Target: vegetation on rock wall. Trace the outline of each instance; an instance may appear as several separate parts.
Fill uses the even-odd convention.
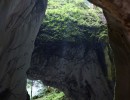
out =
[[[93,40],[100,41],[108,42],[107,33],[106,23],[103,22],[102,15],[102,11],[98,8],[92,8],[87,5],[83,0],[49,0],[48,5],[48,7],[45,18],[44,17],[43,23],[40,30],[35,43],[36,44],[42,41],[42,42],[53,41],[62,41],[77,42],[75,43],[86,41],[91,43]],[[58,90],[53,88],[49,89],[48,88],[44,91],[42,92],[44,93],[39,95],[44,97],[40,99],[39,96],[35,96],[34,99],[38,98],[37,100],[62,100],[66,97],[64,97],[64,93],[59,91]],[[109,69],[109,73],[111,74],[110,67]],[[110,78],[112,77],[110,76],[109,76]],[[106,59],[109,57],[105,58]]]
[[[59,91],[58,89],[51,87],[46,87],[46,88],[43,93],[43,97],[36,96],[32,98],[34,99],[32,100],[64,100],[65,98],[65,97],[64,93]]]
[[[106,39],[107,35],[106,33],[107,33],[105,24],[103,23],[101,17],[102,13],[100,9],[98,8],[92,9],[94,8],[89,8],[84,2],[83,0],[62,0],[49,0],[48,7],[46,14],[46,17],[44,18],[42,27],[41,34],[37,37],[42,41],[48,41],[59,40],[74,41],[79,42],[84,40],[88,40],[86,41],[93,39],[92,37],[97,37],[100,39]]]

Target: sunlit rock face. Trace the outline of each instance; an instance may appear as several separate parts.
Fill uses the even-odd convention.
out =
[[[107,66],[105,61],[104,50],[104,44],[97,42],[97,41],[89,43],[85,42],[79,43],[63,41],[53,41],[51,42],[44,42],[37,46],[36,47],[33,53],[32,57],[31,66],[29,69],[27,73],[28,74],[28,78],[33,79],[40,79],[45,85],[49,85],[50,86],[55,87],[63,91],[67,96],[73,100],[112,100],[113,96],[113,87],[112,82],[107,79]]]
[[[106,18],[107,18],[109,33],[109,37],[110,43],[114,53],[116,69],[116,81],[115,96],[115,100],[130,100],[130,0],[88,0],[95,4],[99,6],[104,10]]]
[[[47,2],[46,0],[0,0],[0,100],[26,100],[30,98],[27,98],[26,85],[26,72],[30,64],[31,55],[33,50],[35,38],[40,26],[44,13],[46,8]]]

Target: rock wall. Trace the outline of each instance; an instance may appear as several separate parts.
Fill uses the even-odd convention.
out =
[[[43,12],[45,12],[46,4],[46,0],[10,0],[12,1],[6,0],[1,0],[0,3],[0,70],[0,99],[3,100],[25,100],[26,98],[26,92],[25,88],[26,80],[26,71],[30,65],[29,65],[31,54],[33,47],[33,43],[37,32],[40,25],[41,20],[43,16]],[[130,68],[129,70],[130,65],[129,61],[130,57],[130,8],[130,1],[128,0],[88,0],[90,1],[96,5],[101,7],[105,12],[106,13],[105,15],[107,19],[109,32],[110,43],[114,53],[115,58],[116,70],[116,82],[117,80],[116,86],[115,93],[116,100],[129,100],[130,98],[130,82],[129,78],[130,74]],[[92,58],[94,59],[98,58],[94,55],[96,55],[93,50],[88,54],[93,54]],[[89,94],[89,92],[86,93]]]
[[[112,49],[114,53],[115,60],[116,72],[116,81],[115,96],[115,100],[130,100],[130,94],[129,96],[130,90],[130,78],[129,80],[130,74],[130,1],[128,0],[88,0],[90,1],[98,6],[99,6],[104,10],[106,18],[107,18],[109,33],[109,38]]]
[[[32,52],[33,50],[34,42],[36,35],[37,34],[46,8],[47,2],[47,0],[0,0],[0,100],[26,100],[27,96],[26,89],[26,72],[30,65],[30,61]]]
[[[86,42],[78,43],[73,42],[61,41],[44,42],[40,43],[38,43],[37,47],[36,45],[32,56],[31,66],[28,71],[27,74],[28,74],[28,78],[37,80],[40,79],[45,85],[49,85],[50,86],[55,87],[61,90],[72,100],[112,100],[113,96],[113,89],[114,83],[112,80],[108,80],[107,73],[107,67],[108,67],[105,60],[104,49],[104,44],[95,40],[90,43]]]

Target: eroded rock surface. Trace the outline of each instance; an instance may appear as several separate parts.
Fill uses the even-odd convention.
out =
[[[44,42],[37,46],[36,47],[33,53],[32,57],[31,66],[28,71],[27,73],[29,78],[32,79],[39,79],[46,85],[52,86],[57,88],[63,91],[67,96],[73,100],[112,100],[113,96],[113,86],[111,81],[107,79],[107,67],[108,67],[105,61],[104,50],[103,44],[101,43],[96,42],[86,43],[88,42],[79,43],[63,41]]]
[[[36,35],[38,32],[42,19],[46,8],[47,2],[46,0],[0,0],[0,100],[26,100],[27,96],[26,87],[26,72],[27,70],[30,66],[30,62],[32,51],[33,51],[34,43]]]
[[[25,100],[26,96],[25,89],[25,84],[26,74],[25,76],[26,71],[29,66],[31,51],[32,53],[33,43],[34,39],[40,25],[40,21],[42,17],[43,13],[42,9],[44,9],[45,11],[42,1],[47,1],[45,0],[32,0],[34,1],[28,0],[1,0],[0,3],[0,70],[0,99],[3,100]],[[109,31],[109,35],[110,41],[115,57],[117,84],[116,85],[116,100],[130,100],[130,79],[129,81],[130,73],[130,61],[129,63],[130,57],[130,1],[128,0],[88,0],[99,6],[106,12],[105,16],[107,17]],[[96,60],[98,58],[94,52],[94,50],[93,50],[87,55],[89,56]],[[101,70],[99,67],[99,72],[101,72]],[[88,95],[91,92],[87,92]],[[3,97],[7,97],[8,98],[3,98]],[[16,83],[20,83],[19,85]],[[21,94],[21,92],[23,93],[25,94]],[[91,54],[92,52],[93,56]],[[17,68],[18,70],[16,71]],[[77,77],[76,80],[78,79]],[[18,94],[20,93],[21,95]]]
[[[104,10],[106,18],[107,18],[109,34],[109,37],[110,43],[114,53],[116,69],[116,81],[115,96],[115,100],[130,100],[130,78],[129,80],[130,76],[130,1],[128,0],[88,0],[95,4],[99,6]]]

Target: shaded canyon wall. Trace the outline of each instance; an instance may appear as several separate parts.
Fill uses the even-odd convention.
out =
[[[107,19],[108,25],[109,34],[109,38],[112,49],[114,53],[115,62],[116,70],[116,81],[115,96],[115,100],[130,100],[130,78],[129,80],[130,74],[130,1],[128,0],[88,0],[90,1],[98,6],[99,6],[104,10],[106,19]]]
[[[45,12],[46,4],[46,0],[32,0],[34,1],[28,0],[11,0],[13,1],[5,0],[1,0],[0,3],[0,38],[0,67],[1,71],[0,76],[0,99],[3,100],[25,100],[26,98],[26,92],[25,88],[26,80],[26,71],[30,65],[29,64],[35,38],[37,33],[43,16],[43,12]],[[109,36],[110,43],[114,53],[116,68],[116,78],[117,76],[116,82],[117,80],[115,92],[116,93],[115,98],[117,100],[129,100],[130,98],[130,82],[129,78],[130,74],[130,68],[129,70],[130,64],[129,62],[130,58],[130,5],[130,1],[128,0],[88,0],[90,1],[96,5],[101,7],[104,11],[108,22]],[[99,72],[102,72],[100,66],[99,62],[97,60],[98,58],[94,50],[90,50],[92,51],[86,54],[91,57],[88,58],[92,58],[93,63],[99,66],[98,68]],[[101,86],[104,87],[107,82],[104,77],[105,76],[101,76],[103,80],[101,81],[105,82],[105,84]],[[89,99],[91,97],[87,94],[90,94],[90,92],[82,92],[86,94]],[[110,93],[109,88],[106,87],[107,94],[106,96]],[[90,74],[88,74],[87,77],[84,77],[86,79],[87,78],[91,80],[92,79],[88,77]],[[83,87],[86,86],[86,85],[84,81],[80,83],[84,84]],[[103,88],[99,88],[98,91],[103,91]],[[71,76],[75,75],[75,70],[73,73]],[[102,92],[102,98],[104,98],[104,94]],[[75,80],[79,79],[79,75]],[[107,100],[111,100],[111,93],[110,95],[110,99]],[[82,69],[84,71],[88,69]],[[75,85],[78,87],[81,85]],[[94,95],[93,91],[92,93],[91,91],[92,95]],[[90,81],[86,83],[89,84],[87,83],[92,82]],[[102,84],[98,81],[100,85]],[[89,85],[87,85],[87,87],[88,89]],[[63,89],[65,91],[69,91],[64,89]],[[85,73],[84,75],[88,73],[82,72]],[[97,76],[100,74],[96,74]],[[73,92],[74,94],[75,96],[75,92]],[[101,98],[100,96],[97,98]],[[91,66],[91,63],[87,63],[90,64]],[[80,70],[79,72],[76,73],[80,73]]]
[[[33,50],[35,38],[37,33],[38,33],[39,28],[46,9],[47,4],[47,0],[0,0],[0,100],[25,100],[30,98],[27,98],[26,85],[26,78],[27,80],[26,73],[27,69],[30,67],[30,63],[31,55]]]
[[[45,85],[49,85],[50,86],[55,87],[63,91],[66,95],[66,96],[72,100],[111,100],[113,99],[114,87],[114,81],[109,79],[108,76],[108,67],[111,67],[111,63],[108,64],[106,60],[109,60],[109,55],[107,51],[105,55],[105,49],[106,45],[101,42],[99,42],[95,40],[91,41],[92,42],[85,41],[78,43],[74,42],[62,41],[58,41],[38,42],[35,46],[35,47],[34,51],[32,55],[31,67],[29,69],[27,73],[28,74],[28,78],[37,80],[40,79]],[[105,56],[108,56],[108,59],[105,59]]]

